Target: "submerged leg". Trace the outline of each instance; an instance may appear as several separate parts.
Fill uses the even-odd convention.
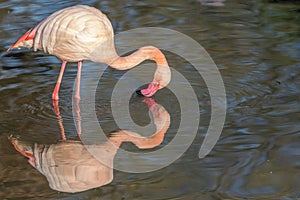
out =
[[[74,102],[75,106],[76,118],[77,132],[77,134],[80,138],[81,134],[81,119],[80,110],[79,103],[79,99],[76,99],[75,97]]]
[[[80,81],[81,75],[82,61],[79,61],[78,64],[78,68],[76,80],[76,86],[75,86],[76,88],[74,97],[75,109],[76,115],[77,129],[77,133],[80,138],[81,132],[81,122],[80,109],[79,105],[80,97]]]
[[[80,81],[81,75],[82,61],[79,61],[78,64],[78,68],[76,80],[76,88],[74,97],[76,101],[80,100]]]
[[[63,120],[61,116],[59,107],[58,102],[57,100],[54,100],[52,101],[54,109],[57,119],[61,132],[61,137],[63,141],[66,141],[66,137],[64,128],[63,124]]]
[[[61,67],[57,82],[56,81],[56,85],[52,94],[52,98],[53,100],[57,100],[59,99],[59,95],[58,95],[62,79],[65,68],[67,62],[65,61],[63,61]]]

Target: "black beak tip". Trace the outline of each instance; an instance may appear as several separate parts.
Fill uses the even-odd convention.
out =
[[[140,96],[144,96],[141,91],[142,90],[136,90],[136,94]]]

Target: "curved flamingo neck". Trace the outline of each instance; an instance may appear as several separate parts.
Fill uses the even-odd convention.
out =
[[[152,83],[149,85],[147,89],[142,90],[142,93],[146,96],[152,96],[157,90],[162,88],[164,87],[170,82],[171,78],[171,74],[169,66],[167,61],[164,55],[158,48],[151,46],[146,46],[139,49],[135,52],[127,56],[123,57],[119,57],[119,56],[111,62],[106,64],[110,65],[113,68],[120,70],[126,70],[132,68],[136,66],[145,60],[152,60],[156,62],[157,66]]]
[[[139,64],[145,60],[152,60],[156,62],[158,64],[157,65],[169,67],[166,59],[164,55],[158,48],[151,46],[146,46],[139,49],[135,52],[127,56],[123,57],[119,57],[112,62],[110,63],[106,63],[108,64],[112,67],[119,70],[126,70],[134,67]]]

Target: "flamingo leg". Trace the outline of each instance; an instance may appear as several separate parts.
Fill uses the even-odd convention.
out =
[[[77,125],[77,134],[80,138],[81,134],[81,117],[80,113],[79,100],[77,99],[76,98],[74,102],[75,104],[76,119]]]
[[[76,86],[75,86],[76,88],[74,97],[75,109],[76,113],[77,129],[77,133],[80,138],[81,132],[81,122],[80,109],[79,105],[80,97],[80,81],[81,75],[82,61],[79,61],[78,64],[78,68],[76,80]]]
[[[61,67],[57,82],[56,81],[56,85],[52,94],[52,98],[53,100],[57,100],[59,99],[59,95],[58,95],[62,79],[65,68],[67,62],[65,61],[63,61]]]
[[[82,61],[79,61],[78,64],[78,68],[76,80],[76,84],[75,97],[74,95],[75,100],[79,101],[80,99],[80,81],[81,75]]]
[[[54,100],[52,101],[54,109],[57,119],[61,132],[61,135],[62,141],[66,141],[65,129],[64,131],[64,129],[62,116],[61,116],[59,107],[58,102],[57,100]]]

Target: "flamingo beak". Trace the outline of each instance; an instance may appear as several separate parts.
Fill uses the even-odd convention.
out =
[[[148,88],[140,90],[137,90],[136,93],[141,96],[150,97],[154,95],[159,88],[159,84],[157,83],[153,83],[149,84]]]

